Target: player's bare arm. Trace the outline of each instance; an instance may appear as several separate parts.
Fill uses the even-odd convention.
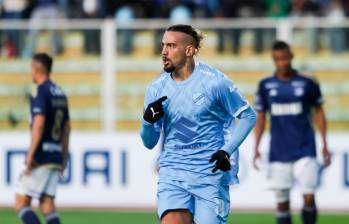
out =
[[[36,115],[35,114],[32,126],[31,143],[29,148],[27,157],[26,162],[26,169],[25,173],[28,175],[32,166],[35,165],[34,156],[35,152],[42,137],[44,129],[45,121],[45,116],[40,114]]]
[[[254,151],[253,164],[254,168],[258,170],[259,168],[257,162],[260,158],[260,151],[259,149],[260,141],[262,137],[265,127],[266,120],[266,116],[265,112],[258,112],[257,115],[256,125],[254,130],[255,138],[255,146]]]
[[[317,127],[320,133],[320,134],[322,141],[322,153],[324,161],[324,166],[326,167],[330,165],[331,163],[330,153],[328,149],[327,140],[327,126],[325,113],[322,106],[316,106],[315,109],[314,120]]]
[[[63,159],[62,168],[62,173],[65,169],[67,164],[69,148],[68,149],[69,143],[69,137],[71,129],[70,121],[66,121],[66,124],[65,122],[62,138],[62,155]]]

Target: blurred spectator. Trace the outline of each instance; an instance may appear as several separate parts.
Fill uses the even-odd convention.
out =
[[[261,14],[262,6],[260,0],[221,0],[221,15],[218,13],[215,15],[219,16],[223,16],[225,18],[244,18],[259,17]],[[243,29],[239,28],[229,30],[218,30],[218,44],[217,48],[218,52],[223,52],[225,48],[225,42],[226,35],[231,36],[232,44],[232,49],[234,54],[240,54],[241,43],[240,42]],[[262,45],[261,41],[260,34],[261,33],[259,29],[254,29],[254,53],[260,53],[262,49]]]
[[[291,9],[290,16],[293,17],[298,17],[303,16],[304,5],[306,1],[307,0],[292,0],[291,5]]]
[[[281,0],[283,1],[277,0],[263,0],[264,5],[265,9],[265,15],[266,17],[275,18],[284,18],[288,16],[290,11],[291,5],[291,1],[289,0]]]
[[[109,0],[109,7],[112,15],[116,20],[119,26],[120,25],[124,27],[117,30],[118,36],[118,42],[117,46],[119,51],[124,54],[130,54],[133,50],[133,38],[136,31],[132,29],[127,29],[128,24],[132,23],[133,20],[137,18],[151,18],[156,17],[161,10],[160,8],[156,8],[157,4],[156,3],[157,0],[114,0]]]
[[[192,17],[191,12],[188,7],[187,7],[184,5],[179,5],[175,7],[171,10],[169,17],[170,22],[173,24],[189,24],[191,21]]]
[[[321,15],[322,8],[319,2],[318,2],[311,0],[293,0],[291,6],[291,10],[290,17],[294,19],[302,18],[307,17],[307,19],[312,21],[314,25],[314,27],[309,28],[305,29],[306,34],[307,38],[308,36],[307,41],[303,42],[306,43],[309,53],[313,53],[317,52],[320,47],[319,29],[315,27],[316,21],[316,17]]]
[[[28,44],[23,54],[24,57],[31,57],[36,48],[36,44],[38,37],[39,32],[42,28],[45,23],[50,22],[47,24],[54,24],[54,20],[61,18],[61,14],[59,9],[59,5],[60,1],[56,0],[35,0],[34,7],[30,19],[30,29],[29,33]],[[54,29],[50,29],[49,32],[51,37],[52,45],[52,55],[56,55],[62,52],[63,49],[62,42],[60,35],[58,31]]]
[[[190,9],[192,13],[192,17],[196,18],[205,17],[213,17],[216,13],[221,7],[221,1],[219,0],[185,0],[181,1],[181,4],[184,5]]]
[[[291,5],[291,0],[281,0],[283,1],[277,0],[262,0],[263,2],[264,16],[270,18],[278,19],[279,18],[285,18],[290,15]],[[261,30],[262,34],[260,34],[262,40],[261,43],[261,49],[264,49],[265,44],[267,49],[271,48],[272,43],[276,40],[276,30],[273,28],[265,29]]]
[[[342,0],[343,6],[346,16],[349,16],[349,0]]]
[[[329,0],[307,0],[304,2],[303,11],[303,16],[307,17],[313,21],[314,27],[307,30],[308,34],[308,40],[309,52],[312,53],[317,53],[320,48],[320,33],[321,29],[315,26],[316,22],[316,17],[322,16],[323,14],[323,10]]]
[[[117,33],[118,35],[118,44],[117,44],[119,51],[120,49],[123,54],[129,54],[132,52],[133,48],[133,30],[123,28],[119,28]],[[115,18],[117,22],[118,25],[121,25],[126,26],[131,23],[135,18],[134,12],[131,4],[126,4],[128,5],[123,6],[117,10],[115,14]]]
[[[177,0],[157,0],[155,3],[155,8],[159,10],[155,15],[155,17],[160,18],[166,18],[170,19],[170,22],[174,24],[179,23],[190,23],[192,17],[192,13],[190,9],[190,4],[189,0],[185,1]],[[164,30],[156,30],[155,33],[154,43],[155,45],[155,54],[157,54],[161,53],[162,49],[161,44],[160,46],[162,35],[163,37]]]
[[[347,20],[349,17],[349,0],[343,0],[343,6],[345,11],[346,17]],[[345,39],[347,40],[346,43],[346,50],[349,50],[349,28],[347,28],[349,27],[345,28]]]
[[[3,13],[2,18],[8,20],[18,20],[24,18],[24,13],[28,6],[28,4],[27,0],[2,0],[1,2],[2,10],[3,8]],[[13,30],[6,30],[4,31],[5,35],[3,40],[4,46],[2,54],[4,54],[8,57],[13,58],[11,57],[15,57],[20,53],[20,49],[22,49],[21,31],[17,29]]]
[[[106,4],[106,0],[82,0],[80,4],[80,9],[82,13],[82,17],[86,19],[93,19],[104,18],[107,14]],[[99,29],[89,29],[83,31],[84,35],[84,50],[86,54],[99,54],[101,50],[101,34]]]
[[[71,18],[78,19],[76,18],[81,18],[83,17],[82,13],[83,14],[82,10],[81,3],[82,0],[62,0],[67,2],[64,3],[66,4],[62,4],[62,8],[66,8],[65,13],[65,17],[67,18]]]
[[[73,1],[71,0],[56,0],[58,1],[58,5],[61,12],[62,17],[66,18],[68,17],[69,9],[69,5],[70,1]]]
[[[328,31],[329,31],[330,47],[332,52],[339,53],[343,52],[345,50],[346,42],[345,37],[345,33],[344,29],[340,27],[336,27],[336,25],[338,25],[344,21],[345,19],[345,12],[341,1],[339,0],[331,0],[329,4],[328,10],[326,13],[326,15],[329,21],[333,26],[333,28],[329,28]]]

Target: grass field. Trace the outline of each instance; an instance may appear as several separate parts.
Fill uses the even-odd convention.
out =
[[[148,212],[138,212],[104,211],[95,211],[71,210],[73,211],[63,210],[59,212],[63,224],[113,224],[117,223],[126,224],[154,224],[158,223],[156,213]],[[229,224],[271,224],[275,223],[273,213],[233,213],[229,216]],[[349,214],[321,214],[319,218],[318,224],[349,224]],[[0,209],[0,224],[20,224],[13,210],[5,209]],[[301,224],[299,215],[293,215],[294,224]]]

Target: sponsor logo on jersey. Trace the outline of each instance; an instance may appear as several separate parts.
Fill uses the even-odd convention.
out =
[[[195,131],[191,130],[198,125],[195,123],[186,118],[182,117],[179,120],[174,123],[173,128],[177,131],[174,135],[177,139],[184,143],[189,143],[192,139],[198,135]]]
[[[279,84],[275,82],[270,82],[272,83],[266,83],[265,86],[266,89],[271,89],[276,88],[280,85]]]
[[[60,144],[54,143],[44,142],[42,146],[43,151],[46,152],[61,152],[62,150],[62,146]]]
[[[63,99],[52,99],[51,102],[52,106],[55,107],[66,107],[68,106],[67,101],[64,97]]]
[[[274,116],[293,115],[298,115],[302,113],[303,111],[303,107],[301,103],[299,102],[296,102],[292,103],[272,103],[271,106],[271,114]]]

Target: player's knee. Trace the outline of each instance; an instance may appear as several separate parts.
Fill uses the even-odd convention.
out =
[[[289,205],[290,196],[290,192],[289,189],[282,189],[280,190],[276,190],[275,192],[276,200],[278,204],[278,208],[279,207],[285,208],[281,210],[285,210],[288,209]]]
[[[31,203],[31,198],[27,196],[16,194],[15,204],[15,208],[16,212],[20,211],[23,207],[29,207]]]
[[[161,221],[162,224],[192,224],[193,222],[192,216],[190,212],[186,210],[177,210],[173,211],[168,211],[162,216]]]
[[[40,210],[42,213],[43,214],[47,214],[51,213],[55,211],[55,207],[49,204],[45,203],[41,204],[40,202]]]
[[[304,194],[303,197],[304,201],[304,205],[308,207],[314,207],[315,205],[315,199],[314,194]]]
[[[43,214],[47,214],[51,213],[55,211],[55,207],[54,200],[52,197],[50,197],[45,196],[40,199],[40,201],[39,206],[40,210]]]

